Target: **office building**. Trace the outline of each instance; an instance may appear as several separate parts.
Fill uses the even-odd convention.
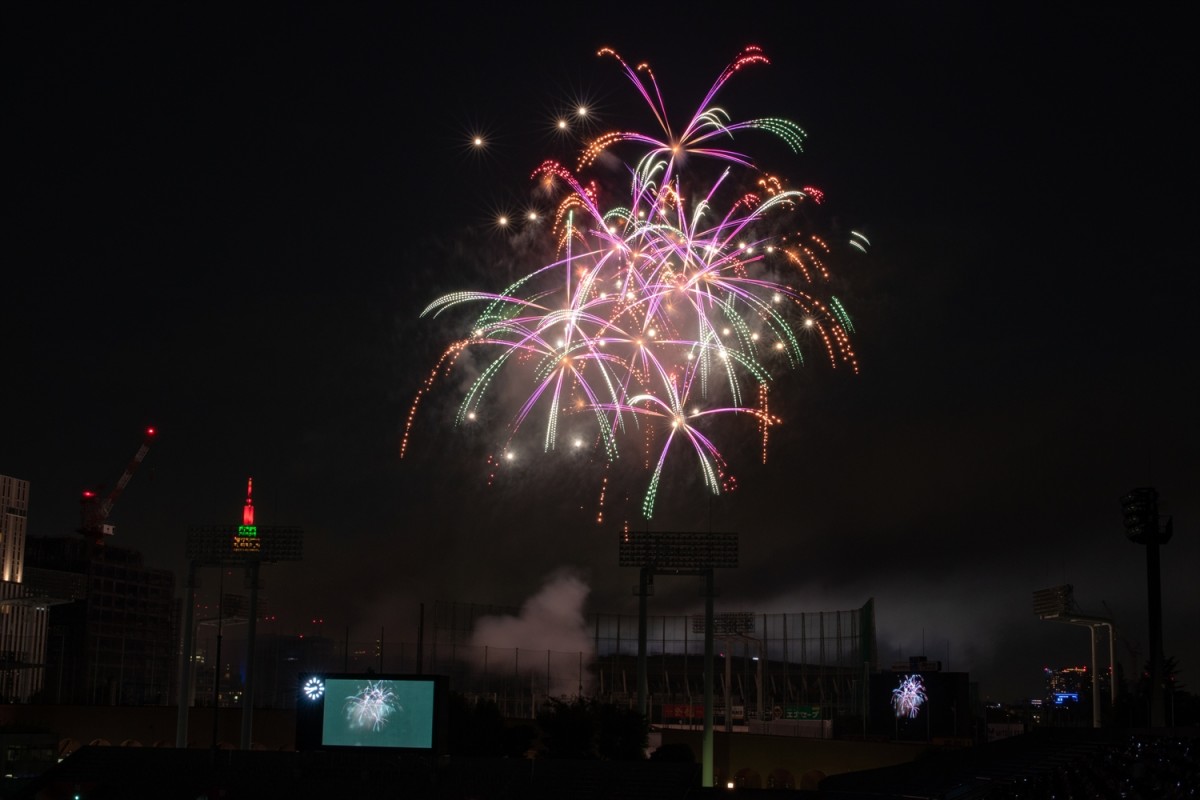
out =
[[[24,584],[24,564],[30,485],[28,481],[0,474],[0,702],[28,702],[42,686],[47,630],[47,599]]]

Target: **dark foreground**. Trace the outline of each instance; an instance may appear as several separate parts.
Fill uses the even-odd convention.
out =
[[[271,798],[298,800],[337,798],[404,798],[408,800],[549,800],[691,800],[718,797],[797,797],[836,800],[891,800],[922,797],[931,800],[1046,800],[1063,797],[1126,798],[1195,798],[1200,781],[1199,733],[1122,733],[1044,730],[983,746],[931,753],[908,765],[830,776],[814,791],[791,790],[700,788],[700,765],[684,763],[406,757],[362,751],[281,752],[152,748],[84,747],[42,775],[4,792],[5,800],[98,800],[105,798],[172,800]]]

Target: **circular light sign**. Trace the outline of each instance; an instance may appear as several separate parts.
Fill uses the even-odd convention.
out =
[[[315,701],[322,697],[325,689],[323,681],[318,677],[315,676],[308,679],[304,685],[302,690],[305,697],[311,701]]]

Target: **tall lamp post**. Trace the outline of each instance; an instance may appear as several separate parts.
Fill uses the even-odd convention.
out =
[[[1173,532],[1172,518],[1166,517],[1165,525],[1161,525],[1158,510],[1158,492],[1153,488],[1144,487],[1131,490],[1121,500],[1125,532],[1131,542],[1146,545],[1149,619],[1150,679],[1151,727],[1162,727],[1165,723],[1163,688],[1162,614],[1159,545],[1168,542]]]

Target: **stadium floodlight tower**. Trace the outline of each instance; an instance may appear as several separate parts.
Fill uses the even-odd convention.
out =
[[[1117,702],[1115,660],[1115,630],[1111,618],[1086,615],[1078,610],[1073,595],[1073,588],[1070,583],[1033,592],[1033,608],[1039,619],[1063,622],[1088,627],[1091,641],[1091,688],[1093,712],[1093,728],[1101,728],[1101,722],[1096,645],[1096,629],[1102,627],[1108,628],[1110,687],[1110,701],[1114,709]]]
[[[303,556],[303,530],[293,526],[259,526],[255,524],[251,494],[253,480],[249,478],[241,525],[215,525],[190,527],[187,532],[186,549],[189,566],[184,608],[176,734],[176,747],[188,747],[188,708],[191,692],[191,665],[194,659],[193,624],[198,569],[208,567],[227,568],[234,567],[244,569],[250,596],[247,637],[245,690],[243,695],[240,746],[244,750],[251,750],[252,718],[254,695],[254,659],[260,568],[262,564],[301,561]],[[216,746],[216,718],[218,707],[214,697],[214,750]],[[223,618],[223,610],[218,611],[218,622]],[[220,651],[220,636],[218,632],[218,659]]]
[[[1144,487],[1131,490],[1121,500],[1126,535],[1131,542],[1146,545],[1149,621],[1151,727],[1162,727],[1165,723],[1165,708],[1162,683],[1163,679],[1162,613],[1159,546],[1168,542],[1173,532],[1173,522],[1171,517],[1166,517],[1165,524],[1161,524],[1158,509],[1158,494],[1155,488]]]
[[[619,567],[639,567],[640,579],[635,591],[639,598],[638,668],[638,712],[645,719],[647,714],[647,681],[646,658],[647,598],[652,593],[653,575],[659,574],[704,576],[705,581],[703,593],[705,599],[704,668],[704,726],[702,751],[702,787],[712,787],[714,772],[713,736],[714,622],[714,568],[736,568],[738,564],[738,537],[736,533],[636,532],[621,533],[619,543]]]

